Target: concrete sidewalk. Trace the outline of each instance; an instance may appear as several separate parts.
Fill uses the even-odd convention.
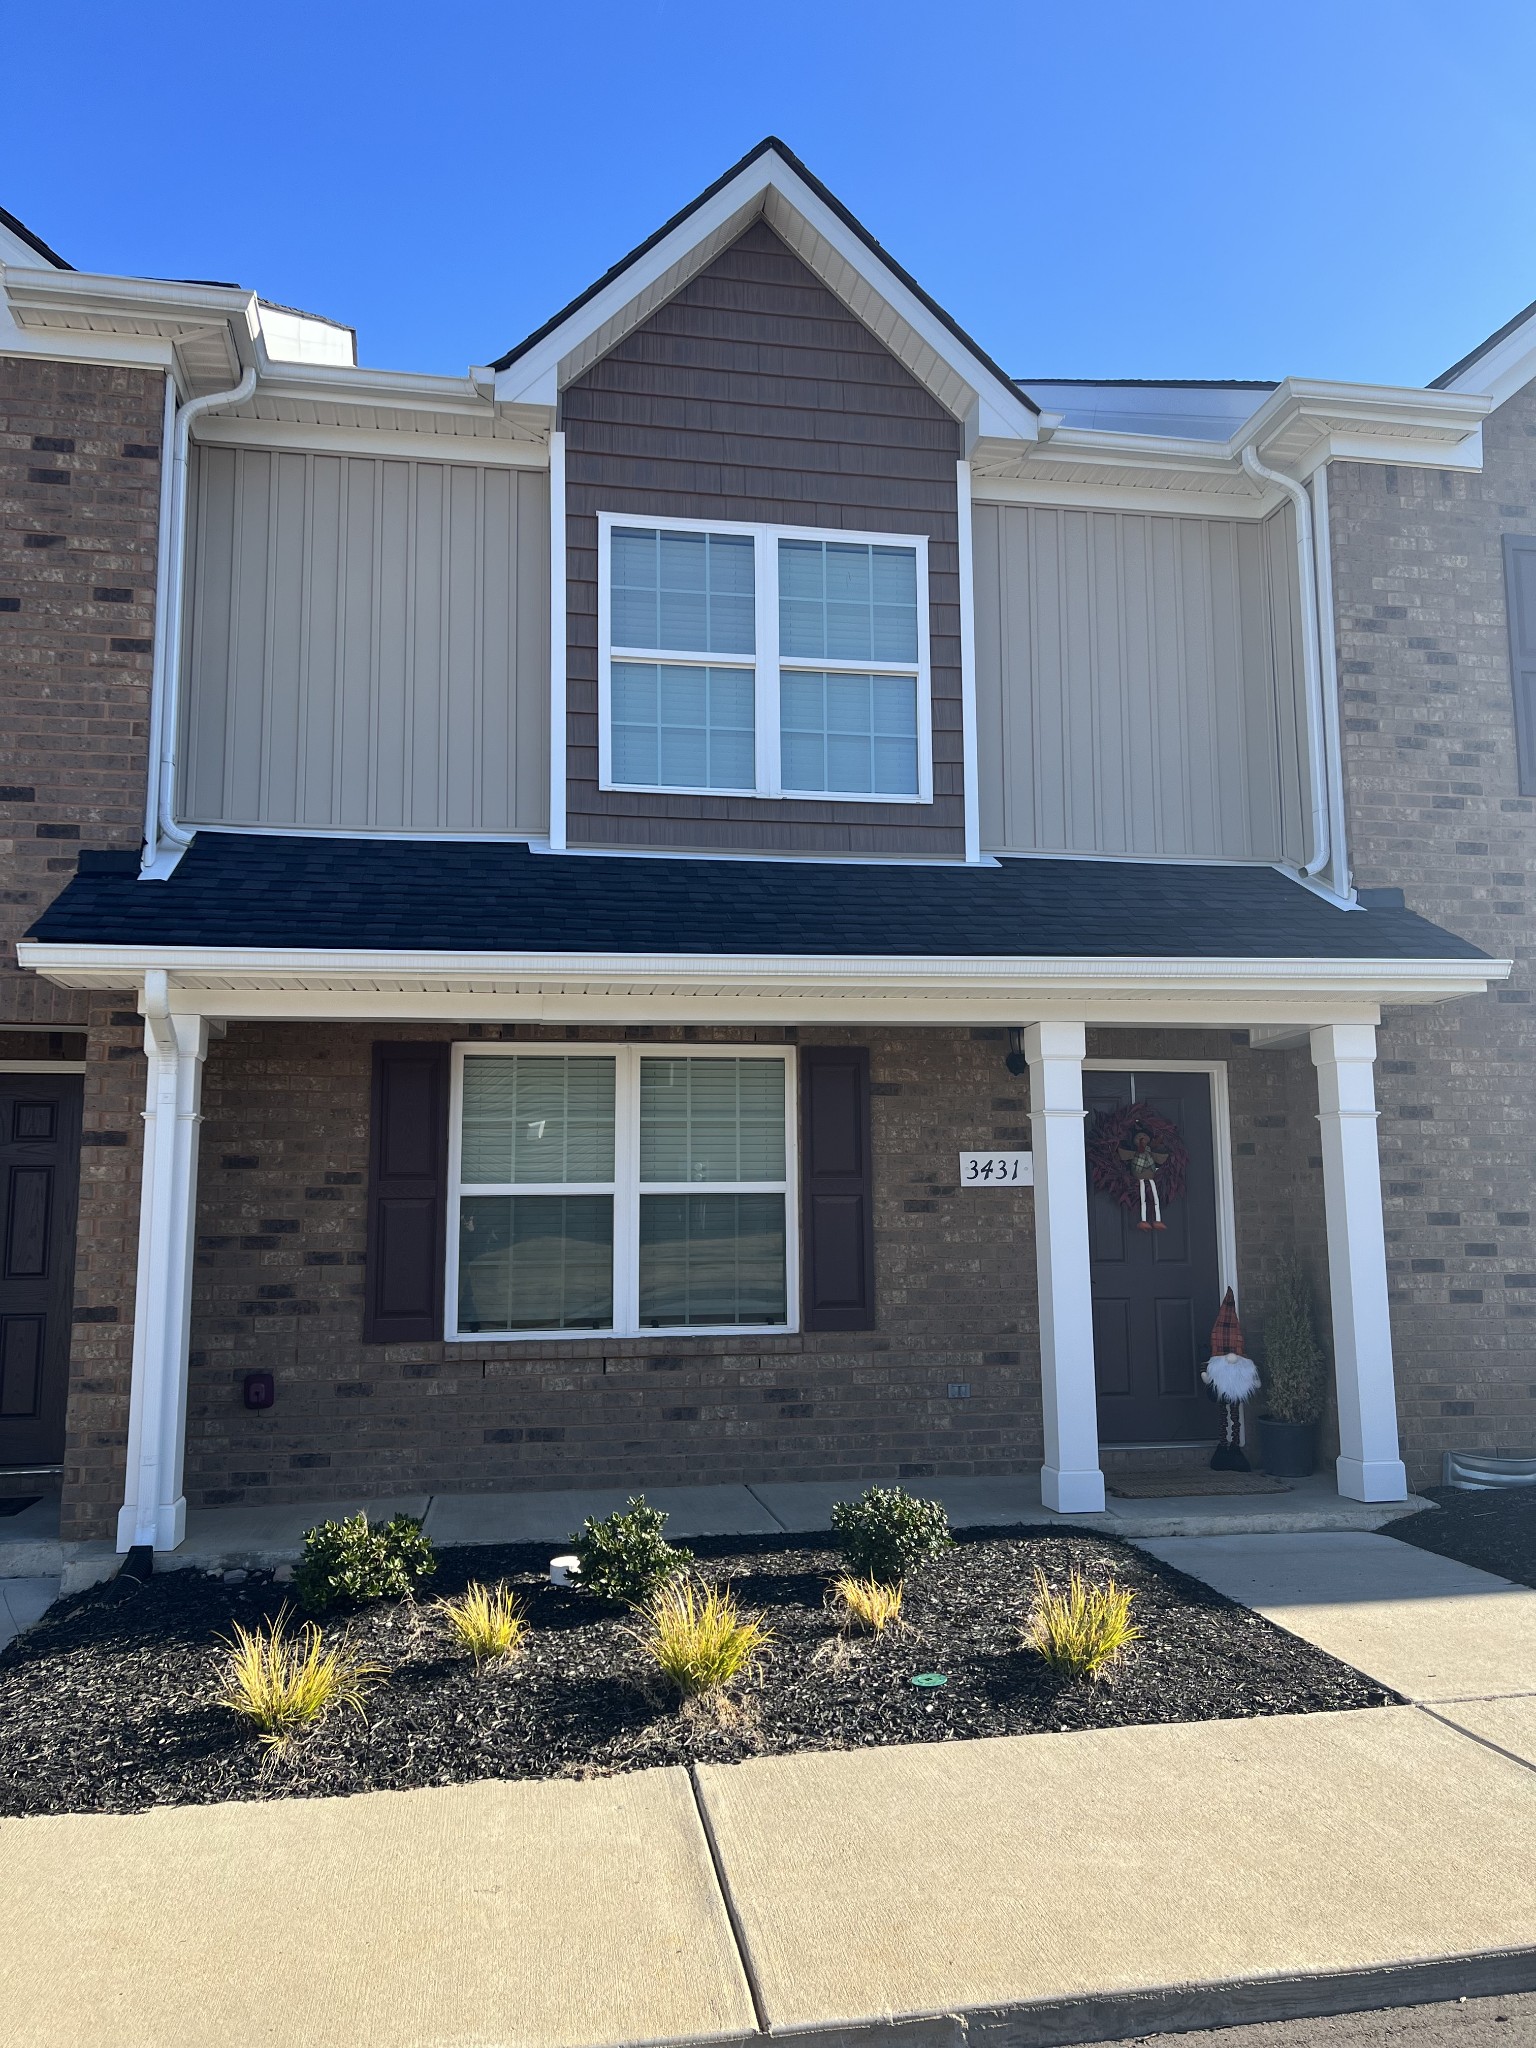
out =
[[[956,2048],[982,2034],[1013,2047],[1536,1984],[1536,1772],[1412,1708],[818,1754],[582,1783],[486,1783],[415,1792],[0,1822],[0,2011],[9,2048],[181,2048],[185,2042],[292,2048],[612,2048],[816,2032],[836,2047],[879,2035],[900,2018],[909,2048]]]
[[[1413,1700],[1428,1703],[1536,1693],[1536,1591],[1430,1552],[1376,1534],[1341,1533],[1239,1534],[1211,1540],[1150,1539],[1142,1547]]]

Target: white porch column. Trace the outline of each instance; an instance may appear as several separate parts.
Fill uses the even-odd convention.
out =
[[[1082,1023],[1043,1023],[1029,1027],[1024,1037],[1030,1075],[1045,1462],[1040,1476],[1044,1506],[1063,1513],[1104,1512],[1104,1480],[1099,1468],[1082,1080],[1086,1033]]]
[[[1375,1029],[1368,1024],[1315,1027],[1311,1033],[1311,1057],[1317,1069],[1340,1442],[1337,1475],[1340,1494],[1364,1501],[1396,1500],[1407,1496],[1406,1470],[1399,1456],[1374,1089]]]
[[[192,1262],[202,1075],[208,1044],[207,1020],[171,1011],[164,973],[147,975],[143,1004],[148,1071],[125,1500],[118,1521],[118,1550],[148,1544],[161,1551],[177,1548],[186,1533],[183,1479]]]

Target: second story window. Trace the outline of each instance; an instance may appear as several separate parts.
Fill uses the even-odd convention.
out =
[[[614,514],[599,514],[600,780],[605,787],[701,794],[922,803],[932,796],[925,539],[658,519],[642,523]]]

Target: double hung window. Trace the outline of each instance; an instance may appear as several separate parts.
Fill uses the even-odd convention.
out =
[[[627,1047],[549,1050],[457,1047],[450,1166],[452,1201],[448,1328],[457,1337],[595,1332],[634,1335],[668,1331],[790,1327],[794,1260],[788,1053],[744,1048],[673,1055]]]
[[[733,526],[599,514],[600,779],[605,787],[710,794],[900,802],[932,801],[926,539],[764,526]]]

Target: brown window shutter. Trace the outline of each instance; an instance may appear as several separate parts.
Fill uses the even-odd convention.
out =
[[[1517,751],[1518,786],[1522,794],[1536,794],[1536,537],[1506,534],[1503,543]]]
[[[809,1330],[849,1331],[875,1328],[873,1209],[868,1049],[860,1047],[805,1047],[800,1054],[802,1218],[804,1327]]]
[[[421,1342],[442,1338],[447,1186],[449,1044],[384,1041],[373,1046],[372,1107],[364,1328],[364,1342]]]

